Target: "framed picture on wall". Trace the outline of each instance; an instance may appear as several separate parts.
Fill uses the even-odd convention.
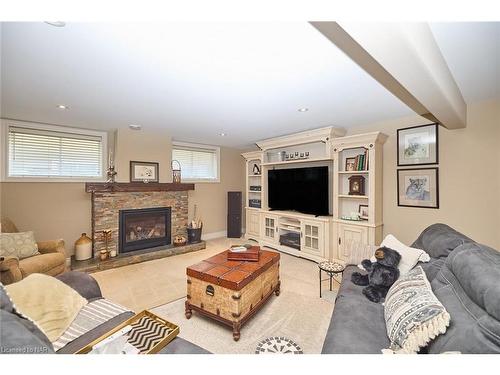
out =
[[[408,207],[431,208],[439,209],[439,182],[438,167],[432,168],[402,169],[397,170],[398,204],[398,206]]]
[[[159,162],[148,162],[134,161],[130,161],[130,182],[159,182]]]
[[[416,126],[397,130],[397,166],[403,166],[438,164],[438,124],[431,124],[426,125]]]

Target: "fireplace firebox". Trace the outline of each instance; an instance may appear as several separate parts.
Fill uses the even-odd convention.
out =
[[[119,253],[125,253],[150,248],[168,245],[171,243],[171,207],[160,207],[158,208],[135,209],[119,210]]]

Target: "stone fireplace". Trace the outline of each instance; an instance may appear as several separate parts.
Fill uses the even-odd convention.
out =
[[[118,252],[122,254],[139,250],[157,247],[171,244],[171,207],[156,207],[158,208],[128,209],[119,211],[119,241]]]
[[[98,257],[100,251],[106,248],[103,231],[111,229],[111,234],[107,249],[117,251],[118,255],[133,255],[135,251],[143,250],[151,248],[166,249],[171,249],[171,253],[185,252],[187,249],[173,248],[172,241],[175,236],[183,236],[187,238],[188,212],[188,190],[194,190],[194,184],[174,183],[115,183],[111,184],[103,183],[86,183],[86,191],[92,193],[92,233],[94,258]]]

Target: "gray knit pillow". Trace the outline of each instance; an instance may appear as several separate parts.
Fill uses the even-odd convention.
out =
[[[417,353],[420,348],[426,345],[438,335],[445,333],[450,321],[450,316],[444,307],[433,293],[422,267],[418,266],[398,279],[389,290],[384,303],[384,311],[387,333],[391,343],[390,349],[383,350],[384,353]]]

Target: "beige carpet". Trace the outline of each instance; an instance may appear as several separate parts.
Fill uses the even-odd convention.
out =
[[[101,287],[104,296],[137,312],[147,309],[180,326],[180,336],[207,349],[214,353],[254,353],[259,341],[270,336],[284,336],[294,341],[303,349],[304,353],[320,353],[333,309],[335,292],[328,292],[328,281],[323,282],[323,299],[319,298],[318,269],[316,263],[282,253],[280,270],[281,286],[280,297],[272,296],[266,305],[248,322],[242,328],[239,342],[233,342],[231,329],[193,312],[193,317],[188,320],[184,317],[184,303],[186,291],[186,283],[185,268],[190,265],[226,249],[230,245],[244,241],[222,238],[207,242],[207,249],[200,251],[142,263],[100,272],[93,274]]]

